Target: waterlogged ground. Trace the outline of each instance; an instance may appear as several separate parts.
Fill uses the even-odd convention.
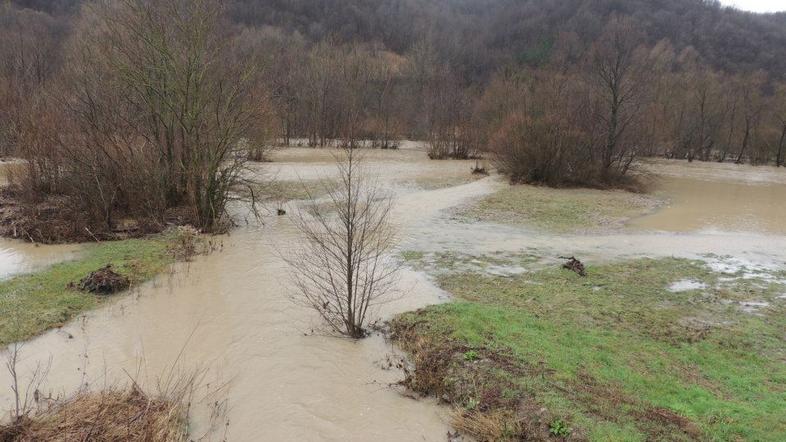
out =
[[[580,312],[566,290],[564,303],[545,302],[550,285],[560,280],[562,289],[580,288],[593,308],[580,318],[594,325],[617,317],[635,331],[640,326],[657,333],[665,323],[678,341],[649,336],[663,350],[692,333],[726,333],[727,328],[766,331],[764,366],[749,365],[733,379],[744,380],[733,392],[718,380],[696,396],[709,409],[727,402],[711,402],[713,395],[736,394],[749,387],[754,391],[740,403],[745,419],[729,412],[715,417],[720,421],[764,418],[763,424],[778,429],[775,414],[760,413],[746,401],[753,395],[775,408],[780,397],[763,387],[765,380],[747,374],[763,367],[780,377],[770,352],[783,360],[783,316],[786,240],[780,227],[783,213],[766,209],[783,201],[784,170],[708,164],[651,163],[650,172],[662,171],[652,196],[616,193],[508,187],[500,177],[472,177],[472,161],[432,162],[411,142],[395,151],[368,151],[368,170],[398,196],[392,221],[400,229],[397,256],[410,264],[400,283],[401,295],[378,308],[382,318],[450,300],[450,295],[467,300],[472,292],[492,293],[495,302],[510,301],[500,288],[520,283],[538,287],[536,301],[517,305],[524,315],[532,304],[555,318],[566,308],[565,320]],[[218,252],[184,265],[83,317],[24,345],[24,365],[29,370],[39,361],[53,361],[44,391],[62,395],[85,383],[96,386],[126,381],[129,373],[150,384],[175,364],[179,370],[208,369],[210,384],[199,391],[194,409],[194,433],[205,431],[217,409],[228,422],[230,440],[424,440],[445,440],[450,427],[449,409],[430,401],[414,401],[388,385],[403,378],[402,372],[389,367],[391,347],[379,336],[357,343],[315,334],[319,322],[311,312],[289,300],[288,271],[281,258],[299,239],[288,217],[270,217],[235,229]],[[271,163],[255,164],[254,173],[280,180],[273,202],[291,212],[305,193],[296,183],[316,188],[334,173],[330,151],[299,148],[274,152]],[[613,277],[621,262],[629,285],[635,283],[636,270],[648,263],[657,268],[647,289],[659,296],[640,303],[615,292],[624,284]],[[574,255],[604,272],[604,284],[584,283],[560,272],[559,257]],[[587,435],[636,435],[635,422],[621,428],[594,425],[592,415],[569,422]],[[2,259],[6,277],[34,269],[33,258]],[[608,380],[617,373],[612,366],[629,364],[628,355],[616,353],[604,370],[594,372],[598,379]],[[755,201],[729,211],[730,186]],[[690,396],[659,396],[649,398],[663,408]],[[50,253],[52,260],[73,258],[68,252],[41,246],[37,253]],[[12,256],[28,256],[19,243],[2,243]],[[740,435],[737,424],[728,424],[726,436]],[[698,218],[690,208],[698,204],[707,209]],[[685,353],[661,360],[671,367]],[[1,393],[0,406],[8,407],[11,396]],[[642,378],[641,383],[671,381],[666,378]],[[677,386],[691,386],[690,377],[681,377]],[[696,185],[671,187],[677,179]],[[675,411],[693,416],[699,412],[686,408]],[[567,406],[555,404],[555,417]],[[8,385],[7,375],[1,373],[0,384]],[[722,351],[711,362],[723,363]],[[732,212],[736,221],[722,223]],[[703,430],[710,418],[695,425]],[[758,426],[754,434],[770,434]],[[574,359],[560,361],[567,368]]]
[[[413,267],[428,269],[439,286],[454,295],[457,301],[400,316],[394,326],[403,344],[430,372],[416,373],[411,384],[419,390],[435,391],[465,411],[455,423],[480,439],[497,439],[505,434],[515,437],[560,430],[576,438],[595,440],[782,440],[786,432],[786,377],[784,335],[786,328],[786,272],[781,268],[750,268],[730,258],[709,256],[706,261],[669,258],[643,258],[589,266],[586,278],[530,255],[404,254]],[[522,402],[529,405],[525,414],[519,409]]]

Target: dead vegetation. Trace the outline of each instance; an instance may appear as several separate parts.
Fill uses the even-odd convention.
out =
[[[222,23],[223,7],[220,1],[159,1],[126,0],[121,2],[87,4],[65,45],[64,65],[24,111],[19,124],[19,154],[26,163],[11,181],[18,190],[10,196],[18,203],[5,210],[2,233],[33,241],[54,242],[113,239],[163,231],[171,210],[205,231],[222,231],[230,225],[226,208],[230,201],[249,198],[235,191],[251,184],[244,168],[250,150],[257,156],[263,155],[262,129],[265,111],[264,95],[254,85],[254,71],[238,54],[228,49],[228,35]]]
[[[188,440],[187,429],[187,405],[172,399],[148,396],[137,386],[126,389],[114,389],[93,393],[87,392],[81,393],[69,400],[55,404],[31,416],[23,416],[14,423],[0,427],[0,442],[23,442],[46,441],[58,442],[75,441],[100,441],[179,442]]]
[[[566,259],[567,261],[562,267],[567,270],[572,271],[576,273],[580,276],[585,277],[587,276],[586,270],[584,264],[579,260],[574,257],[567,258],[562,256],[561,259]]]
[[[395,320],[391,324],[391,337],[412,358],[412,366],[405,369],[406,376],[401,384],[411,390],[427,396],[432,396],[454,407],[451,424],[454,428],[478,441],[548,440],[552,418],[545,408],[538,406],[535,401],[520,394],[510,395],[516,388],[500,374],[505,371],[522,375],[529,370],[536,374],[535,369],[528,368],[514,361],[511,356],[486,349],[471,348],[445,336],[437,339],[419,329],[427,326],[425,322],[407,322]],[[582,440],[577,433],[570,440]]]
[[[187,262],[191,261],[195,256],[208,254],[222,247],[221,241],[216,241],[212,239],[208,239],[196,228],[190,225],[184,225],[171,228],[164,235],[168,238],[167,251],[175,260]]]

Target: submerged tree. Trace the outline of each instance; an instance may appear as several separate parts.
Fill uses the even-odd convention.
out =
[[[306,207],[295,219],[295,224],[305,239],[305,246],[286,259],[293,270],[293,278],[297,291],[296,299],[317,311],[333,332],[359,339],[365,335],[364,325],[370,320],[371,310],[393,287],[398,267],[386,258],[386,253],[394,243],[394,233],[389,222],[392,200],[365,171],[356,149],[342,149],[342,156],[336,159],[338,174],[337,184],[325,186],[326,198],[318,200],[312,197]]]

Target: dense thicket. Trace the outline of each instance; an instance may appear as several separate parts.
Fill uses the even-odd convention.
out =
[[[24,173],[14,177],[18,196],[30,202],[58,200],[57,213],[75,209],[84,225],[70,224],[87,231],[110,235],[115,229],[125,229],[122,218],[131,218],[157,229],[174,208],[180,218],[207,230],[215,230],[224,219],[226,205],[233,195],[230,191],[243,183],[242,168],[248,150],[256,145],[266,100],[253,71],[230,43],[220,2],[213,0],[124,0],[112,3],[92,3],[85,6],[62,44],[45,31],[31,35],[20,27],[32,24],[42,31],[55,20],[49,16],[23,9],[15,14],[19,27],[10,36],[10,87],[5,99],[13,103],[5,124],[5,139],[16,144],[16,153],[27,160]],[[49,57],[50,50],[61,57]]]

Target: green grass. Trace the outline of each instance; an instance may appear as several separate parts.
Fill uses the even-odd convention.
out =
[[[497,397],[496,390],[515,401],[490,401],[485,408],[520,409],[520,402],[536,402],[553,416],[547,427],[560,419],[578,435],[593,440],[735,440],[786,441],[786,301],[776,298],[785,289],[780,283],[724,281],[700,262],[675,259],[641,260],[590,267],[586,279],[562,269],[547,269],[510,278],[489,277],[478,273],[445,273],[438,276],[439,284],[457,297],[459,301],[402,315],[392,323],[403,339],[402,347],[416,354],[426,348],[458,348],[443,381],[453,402],[462,406],[471,398]],[[670,284],[683,278],[707,283],[708,289],[674,293],[668,290]],[[753,315],[740,311],[739,299],[771,301],[771,306]],[[479,355],[480,362],[466,361],[465,353],[470,350]],[[421,353],[414,361],[428,359]]]
[[[440,176],[431,176],[419,177],[411,179],[405,179],[398,182],[400,184],[422,190],[435,190],[458,186],[470,183],[486,177],[483,175],[472,175],[469,170],[463,174]]]
[[[304,200],[312,198],[317,199],[328,194],[330,190],[337,185],[335,181],[328,179],[318,179],[301,181],[293,180],[289,180],[273,181],[255,186],[254,191],[256,196],[264,200],[280,202],[295,200]]]
[[[541,229],[559,232],[596,231],[601,229],[621,226],[625,221],[645,214],[653,210],[660,202],[654,197],[618,190],[572,189],[558,189],[525,185],[513,185],[505,188],[480,200],[476,203],[462,209],[459,214],[470,219],[516,225],[526,225]]]
[[[78,259],[57,264],[36,273],[17,276],[7,280],[0,281],[0,345],[6,345],[12,342],[28,339],[49,329],[61,325],[82,312],[96,307],[107,298],[81,292],[68,287],[69,283],[78,281],[92,272],[108,264],[112,264],[113,270],[129,278],[133,285],[146,281],[164,270],[174,260],[168,250],[168,242],[164,235],[150,239],[137,239],[88,245]]]

